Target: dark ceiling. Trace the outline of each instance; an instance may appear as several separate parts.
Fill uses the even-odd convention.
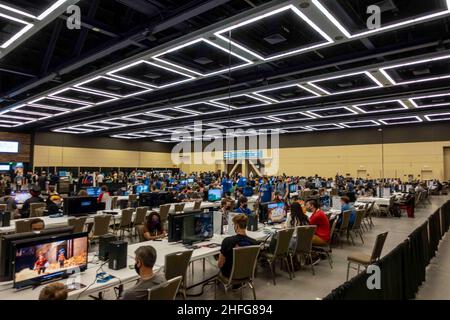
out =
[[[449,1],[441,0],[302,0],[280,1],[249,0],[183,1],[151,0],[82,0],[73,2],[81,8],[81,30],[67,29],[68,12],[47,18],[47,24],[0,58],[0,128],[17,131],[53,131],[87,135],[99,135],[133,139],[149,139],[165,141],[177,128],[193,130],[193,120],[203,120],[204,129],[233,127],[261,129],[268,128],[292,132],[326,130],[450,120],[450,60]],[[42,1],[40,8],[32,1],[0,0],[0,46],[20,30],[30,20],[11,8],[37,16],[57,0]],[[367,27],[367,7],[375,4],[381,8],[381,25],[374,30]]]

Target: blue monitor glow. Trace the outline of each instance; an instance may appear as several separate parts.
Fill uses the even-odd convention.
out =
[[[18,192],[20,193],[12,194],[14,193],[10,194],[14,197],[15,202],[20,204],[24,203],[27,199],[31,198],[31,194],[28,192]]]
[[[93,197],[97,197],[99,196],[101,192],[101,188],[99,187],[90,187],[92,188],[87,188],[86,190],[88,194],[88,196]]]
[[[285,205],[283,202],[280,202],[276,203],[269,203],[267,206],[267,216],[269,217],[273,217],[286,216],[286,212]]]
[[[289,191],[290,193],[294,193],[298,191],[298,186],[294,184],[290,184],[289,187]]]
[[[188,178],[187,181],[188,184],[193,184],[194,183],[194,179],[192,178]]]
[[[0,140],[0,153],[18,153],[19,151],[19,142],[17,141],[6,141]]]
[[[133,189],[134,194],[138,194],[146,192],[149,192],[149,186],[144,184],[145,185],[136,185],[133,187],[134,191]]]
[[[222,190],[218,189],[212,189],[208,190],[208,201],[213,202],[220,201],[222,197]]]
[[[178,184],[183,185],[187,185],[187,180],[180,180],[180,183]]]
[[[64,177],[68,176],[67,171],[59,171],[59,175],[60,177]]]
[[[11,170],[11,166],[8,164],[0,164],[0,171],[9,171]]]

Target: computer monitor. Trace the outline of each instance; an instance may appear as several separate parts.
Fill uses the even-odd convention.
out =
[[[15,247],[14,264],[13,286],[18,289],[30,286],[36,286],[44,282],[67,277],[72,274],[86,270],[88,262],[88,233],[73,234],[55,237],[43,237],[31,239],[15,241],[13,245]]]
[[[187,181],[188,184],[193,184],[194,183],[194,179],[192,178],[188,178]]]
[[[253,188],[249,186],[245,187],[243,189],[243,196],[248,197],[254,196],[253,195]]]
[[[187,180],[181,180],[180,179],[179,184],[183,186],[187,185]]]
[[[212,238],[214,233],[214,212],[210,211],[208,212],[194,212],[178,214],[169,214],[168,219],[168,241],[173,242],[182,241],[186,243],[191,243],[206,240],[204,239]]]
[[[59,171],[59,177],[64,177],[68,176],[68,175],[67,171]]]
[[[20,193],[16,193],[13,195],[16,203],[23,203],[28,199],[32,197],[30,193],[28,192],[18,192]]]
[[[220,201],[222,197],[222,190],[220,189],[212,189],[208,190],[208,201],[213,202]]]
[[[139,205],[142,206],[146,206],[151,208],[158,207],[161,205],[172,202],[171,201],[171,193],[167,192],[144,192],[139,195]]]
[[[140,194],[145,192],[149,192],[149,186],[144,184],[139,184],[141,185],[137,185],[133,186],[133,193],[136,194]]]
[[[86,188],[86,190],[88,194],[88,196],[93,197],[99,197],[99,196],[101,192],[101,188],[99,187],[88,187],[90,188]]]
[[[281,202],[276,202],[278,203],[273,202],[275,203],[269,203],[267,206],[267,216],[269,219],[269,216],[279,216],[283,215],[286,216],[286,212],[285,203]]]
[[[91,214],[95,214],[99,209],[96,197],[69,197],[64,199],[64,214],[70,216],[81,216]]]
[[[68,226],[66,227],[50,228],[37,232],[18,233],[6,235],[2,235],[0,238],[0,282],[9,281],[13,279],[13,273],[11,261],[13,261],[14,251],[13,242],[21,240],[46,236],[68,235],[73,233],[73,226]]]
[[[289,192],[292,193],[296,193],[298,190],[298,186],[295,184],[290,184],[289,187]]]

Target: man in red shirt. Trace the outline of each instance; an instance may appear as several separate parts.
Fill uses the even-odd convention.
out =
[[[330,238],[330,227],[328,218],[325,214],[320,208],[318,201],[315,199],[311,199],[306,202],[306,207],[309,212],[313,212],[309,219],[310,225],[316,225],[316,229],[315,234],[313,238],[313,244],[318,246],[325,245],[329,242]]]

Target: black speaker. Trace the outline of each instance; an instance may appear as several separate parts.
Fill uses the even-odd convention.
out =
[[[109,268],[115,270],[119,270],[127,267],[127,247],[128,243],[124,241],[118,241],[114,241],[109,243]]]
[[[117,237],[115,235],[111,234],[107,234],[99,237],[99,259],[103,261],[104,261],[108,260],[109,256],[109,244],[114,241],[117,241]]]

